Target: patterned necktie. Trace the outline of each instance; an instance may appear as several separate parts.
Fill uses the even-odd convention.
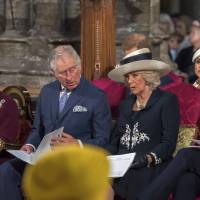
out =
[[[61,91],[59,102],[59,113],[61,113],[62,112],[66,102],[68,100],[70,93],[66,91],[66,89],[63,90],[65,91]]]

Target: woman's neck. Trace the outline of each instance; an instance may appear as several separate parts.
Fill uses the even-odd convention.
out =
[[[133,107],[133,111],[134,110],[138,111],[144,109],[152,93],[152,90],[148,90],[150,89],[146,90],[141,94],[140,95],[136,95],[137,98],[135,103]]]
[[[137,95],[136,96],[138,101],[141,103],[147,102],[150,96],[151,96],[152,90],[151,90],[148,88],[146,88],[141,94]]]

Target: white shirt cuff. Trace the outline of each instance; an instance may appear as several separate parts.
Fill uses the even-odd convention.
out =
[[[83,148],[84,147],[82,141],[78,139],[77,141],[78,141],[80,147]]]
[[[36,150],[36,149],[34,145],[30,144],[25,144],[31,146],[32,147],[35,152]]]

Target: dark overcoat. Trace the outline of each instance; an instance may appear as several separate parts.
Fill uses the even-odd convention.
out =
[[[128,96],[127,98],[120,107],[120,116],[117,122],[115,129],[112,134],[111,141],[111,151],[115,154],[123,154],[132,152],[136,152],[136,157],[151,153],[155,156],[156,165],[149,168],[145,167],[137,170],[129,169],[125,176],[120,179],[115,180],[114,187],[116,193],[129,200],[134,200],[139,193],[159,174],[171,158],[176,146],[179,124],[179,107],[176,96],[170,93],[156,89],[152,93],[145,108],[139,111],[133,111],[132,108],[137,98],[133,95]]]

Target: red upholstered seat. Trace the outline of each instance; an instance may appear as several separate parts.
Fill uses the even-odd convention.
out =
[[[9,86],[2,91],[4,92],[0,92],[0,121],[1,119],[0,128],[0,139],[1,139],[7,143],[9,143],[14,144],[12,148],[16,148],[18,147],[24,143],[30,131],[31,127],[31,122],[32,118],[28,115],[30,115],[30,96],[28,92],[24,87],[14,86]],[[4,150],[1,151],[1,144],[0,147],[0,164],[5,161],[11,158],[10,154],[9,154]]]
[[[14,100],[8,95],[0,91],[0,122],[1,120],[0,127],[0,138],[7,142],[12,143],[17,143],[17,139],[19,135],[19,129],[20,131],[19,124],[19,119],[20,117],[18,109],[16,104]],[[1,152],[0,150],[0,163],[7,159],[7,155],[6,157],[6,152]]]
[[[172,79],[174,81],[169,84],[162,86],[161,89],[174,93],[177,97],[179,102],[180,108],[181,121],[180,122],[181,125],[185,125],[186,124],[191,126],[198,126],[198,122],[200,118],[200,101],[197,99],[200,99],[200,90],[198,89],[197,89],[190,84],[183,82],[182,78],[178,76],[173,73],[170,73],[169,75]],[[169,199],[169,200],[173,200],[172,195]],[[200,197],[199,197],[195,199],[198,200],[200,200]]]
[[[180,108],[180,113],[181,119],[180,124],[196,125],[197,125],[198,122],[200,118],[200,101],[196,99],[200,99],[200,90],[194,87],[190,84],[183,82],[182,78],[178,76],[173,73],[171,73],[169,74],[173,81],[173,82],[168,84],[161,87],[161,89],[168,91],[175,94],[177,97],[179,102]]]
[[[95,86],[99,88],[105,92],[108,98],[108,101],[111,108],[112,116],[115,120],[118,116],[118,108],[121,102],[124,98],[126,94],[126,87],[122,84],[116,82],[110,79],[106,78],[100,78],[102,79],[93,80],[92,82]]]

